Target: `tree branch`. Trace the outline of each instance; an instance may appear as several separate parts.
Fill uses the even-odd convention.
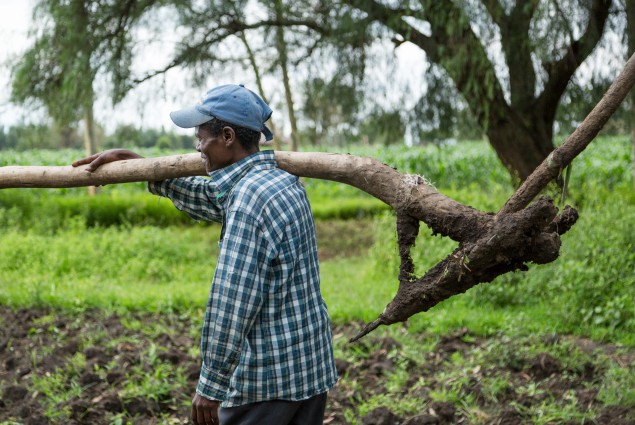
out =
[[[538,110],[542,111],[546,122],[552,122],[555,116],[558,104],[554,99],[560,99],[574,73],[582,62],[588,57],[602,37],[612,1],[608,0],[593,0],[589,13],[589,20],[584,34],[577,40],[571,40],[565,54],[561,59],[543,64],[548,76],[544,89],[538,98]]]
[[[482,2],[487,11],[490,15],[495,24],[497,24],[502,32],[502,28],[507,27],[508,17],[499,1],[500,0],[482,0]]]
[[[506,203],[498,214],[506,214],[518,211],[528,205],[540,192],[551,181],[561,174],[562,170],[568,166],[574,158],[582,152],[595,137],[610,117],[617,109],[635,84],[635,53],[627,62],[624,68],[611,85],[601,100],[593,109],[578,128],[568,137],[565,143],[552,152],[534,172],[527,178],[516,192]]]
[[[535,93],[536,77],[531,57],[532,49],[532,43],[529,37],[529,31],[533,16],[539,4],[539,0],[530,0],[516,3],[510,14],[505,26],[501,27],[501,41],[507,63],[509,68],[510,80],[511,102],[514,108],[533,108]]]
[[[418,15],[414,13],[405,13],[401,10],[391,8],[376,1],[355,0],[353,5],[369,15],[371,19],[376,20],[424,50],[432,61],[443,67],[451,77],[460,93],[462,94],[482,128],[488,128],[490,122],[505,118],[508,114],[508,106],[498,79],[481,43],[470,27],[469,19],[461,9],[454,2],[437,2],[430,0],[422,1],[422,7]],[[411,16],[426,20],[431,25],[432,35],[427,36],[405,21],[403,16]]]
[[[438,192],[420,176],[402,174],[390,167],[372,158],[342,154],[320,153],[303,153],[276,151],[276,161],[281,169],[298,176],[336,181],[353,186],[368,193],[399,211],[404,211],[429,225],[435,232],[459,241],[469,237],[475,227],[492,220],[491,216],[464,205]],[[154,181],[187,176],[207,175],[198,153],[172,156],[119,161],[103,165],[93,173],[86,171],[87,166],[76,167],[64,166],[14,166],[0,167],[0,188],[51,188],[74,187],[144,181]]]
[[[326,34],[327,30],[320,26],[317,22],[303,19],[269,19],[249,24],[233,19],[228,22],[207,30],[204,35],[202,40],[193,44],[183,44],[179,52],[168,65],[160,69],[152,71],[143,76],[133,80],[133,84],[139,84],[160,75],[165,73],[171,69],[184,64],[195,62],[200,55],[200,52],[208,49],[212,46],[234,35],[239,37],[247,31],[267,27],[289,27],[302,26],[318,32],[320,34]]]

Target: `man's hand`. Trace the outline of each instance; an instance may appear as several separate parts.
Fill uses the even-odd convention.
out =
[[[96,170],[100,166],[107,163],[122,160],[144,158],[140,155],[127,149],[112,149],[78,160],[72,163],[72,166],[75,167],[86,164],[89,164],[87,171],[92,172]]]
[[[220,402],[209,400],[196,393],[192,401],[192,409],[191,416],[192,422],[196,425],[219,425],[218,413],[218,409]]]

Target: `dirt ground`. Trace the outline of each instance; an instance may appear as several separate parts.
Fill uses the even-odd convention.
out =
[[[600,383],[604,377],[604,363],[610,358],[632,368],[633,351],[564,336],[553,337],[553,347],[565,340],[574,347],[580,362],[562,361],[547,352],[529,356],[518,354],[513,341],[483,339],[462,330],[437,339],[434,345],[407,346],[384,333],[372,334],[353,346],[338,342],[336,352],[338,370],[342,378],[330,395],[324,424],[403,425],[478,423],[504,425],[534,423],[536,406],[563,402],[573,412],[595,411],[593,419],[585,423],[610,424],[635,424],[635,408],[631,406],[606,406],[598,397]],[[198,316],[172,314],[106,314],[102,312],[60,313],[55,311],[32,309],[14,310],[0,306],[0,423],[5,424],[175,424],[188,423],[189,405],[198,377]],[[356,328],[336,328],[338,341],[354,334]],[[576,416],[569,420],[556,417],[552,423],[581,423]],[[505,377],[496,387],[491,385],[495,376]],[[466,365],[467,357],[481,361]],[[386,393],[392,402],[381,403]],[[409,400],[410,406],[399,405]]]

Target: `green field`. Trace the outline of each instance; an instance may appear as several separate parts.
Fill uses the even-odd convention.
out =
[[[120,315],[153,313],[199,317],[205,304],[218,251],[219,226],[194,222],[174,209],[169,201],[146,194],[144,184],[107,186],[95,199],[86,199],[83,189],[15,189],[0,191],[0,304],[16,308],[53,308],[61,314],[84,314],[87,310]],[[622,347],[635,347],[635,194],[628,137],[597,139],[574,163],[567,202],[579,209],[581,219],[563,238],[561,257],[553,263],[506,275],[468,291],[408,320],[406,334],[401,326],[394,326],[388,333],[399,340],[404,351],[422,349],[439,339],[467,328],[472,338],[496,338],[498,351],[505,337],[535,345],[535,338],[550,335],[567,335]],[[354,189],[336,183],[306,179],[305,183],[317,220],[321,260],[322,291],[335,325],[346,329],[377,317],[396,291],[398,264],[393,214],[382,203]],[[496,211],[513,192],[512,181],[485,142],[467,142],[453,146],[405,148],[353,147],[348,152],[373,156],[403,172],[425,175],[441,193],[485,211]],[[423,226],[413,254],[419,275],[451,252],[454,242],[433,235]],[[27,164],[61,165],[82,156],[78,151],[53,152],[0,152],[0,165]],[[348,423],[385,401],[375,394],[348,411]],[[354,363],[372,355],[341,344],[337,351]],[[610,371],[628,385],[635,380],[632,364]],[[394,386],[405,385],[406,365],[387,378]],[[416,402],[406,398],[397,410],[405,415],[414,413]],[[635,409],[635,395],[628,393],[614,402]],[[452,401],[452,387],[434,396],[431,400]],[[558,200],[560,190],[551,187],[548,194]],[[145,151],[146,155],[171,154],[175,152]],[[574,360],[561,353],[561,362]]]

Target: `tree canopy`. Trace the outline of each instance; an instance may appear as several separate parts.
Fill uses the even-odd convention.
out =
[[[257,81],[291,79],[295,84],[295,101],[301,111],[298,126],[316,143],[325,138],[378,136],[385,142],[403,139],[408,130],[416,143],[423,137],[452,137],[459,129],[465,134],[486,135],[501,160],[513,174],[523,180],[553,149],[554,127],[559,111],[568,108],[568,119],[577,112],[569,106],[582,98],[588,103],[588,86],[580,90],[576,72],[609,31],[621,35],[626,21],[625,7],[620,0],[574,0],[513,2],[498,0],[436,2],[432,1],[326,0],[279,1],[275,2],[217,0],[201,4],[177,0],[149,1],[75,1],[41,0],[52,16],[63,9],[62,4],[83,4],[87,25],[85,31],[71,26],[46,27],[16,70],[13,97],[18,100],[31,97],[26,87],[36,85],[32,94],[48,103],[62,100],[85,91],[77,80],[87,81],[98,72],[110,75],[113,101],[119,101],[129,89],[178,67],[191,71],[192,85],[202,85],[211,74],[225,75],[237,67],[258,72]],[[386,68],[377,76],[378,61],[391,62],[388,50],[410,42],[424,52],[430,66],[411,71],[425,75],[426,89],[418,100],[407,88],[395,95],[394,69]],[[164,66],[139,73],[132,70],[135,47],[135,26],[142,24],[158,38],[167,33],[178,41]],[[87,69],[78,51],[71,61],[64,58],[65,49],[78,41],[81,37],[91,58]],[[275,102],[289,103],[265,83],[262,94]],[[167,10],[171,18],[160,22],[150,13],[159,9]],[[84,71],[89,78],[74,78]],[[34,68],[38,77],[26,75]],[[280,56],[282,39],[285,54]],[[619,57],[621,49],[612,49]]]

